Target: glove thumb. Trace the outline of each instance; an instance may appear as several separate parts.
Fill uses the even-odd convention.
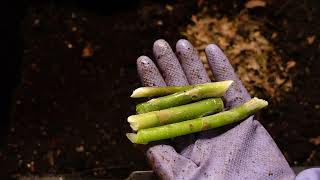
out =
[[[147,152],[147,156],[148,160],[156,174],[162,179],[181,179],[184,177],[191,177],[191,174],[195,172],[195,171],[198,166],[191,160],[177,153],[174,148],[168,145],[158,145],[151,147]]]

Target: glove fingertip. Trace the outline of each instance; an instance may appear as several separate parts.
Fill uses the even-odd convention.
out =
[[[189,83],[192,84],[199,84],[211,82],[208,75],[203,64],[200,59],[197,51],[192,45],[190,42],[184,39],[181,39],[177,42],[176,47],[177,55],[183,69],[187,78]]]
[[[249,100],[250,96],[248,92],[243,85],[234,70],[228,59],[223,52],[218,46],[214,44],[211,44],[207,46],[205,50],[207,58],[213,74],[216,80],[219,81],[229,80],[233,80],[234,82],[226,93],[224,97],[224,98],[226,102],[226,106],[229,108],[239,105]]]
[[[137,60],[137,68],[138,74],[143,85],[144,86],[166,86],[166,84],[158,69],[154,63],[149,57],[145,56],[140,56]]]
[[[163,76],[165,81],[168,86],[179,86],[188,85],[188,82],[185,74],[184,73],[182,68],[175,54],[168,43],[164,40],[162,39],[158,39],[160,40],[155,41],[153,47],[153,51],[155,59]]]
[[[205,49],[206,53],[208,52],[206,51],[215,50],[220,50],[220,48],[215,44],[209,44]]]
[[[183,48],[181,49],[190,48],[188,47],[192,46],[190,42],[188,40],[184,39],[181,39],[177,41],[176,45],[176,49]]]
[[[211,62],[212,63],[219,63],[217,64],[224,63],[226,65],[230,64],[227,58],[221,49],[215,44],[210,44],[205,48],[205,52],[207,56],[209,63]],[[233,70],[231,64],[229,68],[232,68],[231,70]],[[217,76],[219,76],[218,74]]]
[[[154,52],[158,54],[158,53],[163,51],[163,49],[165,49],[170,46],[169,45],[164,39],[159,39],[155,41],[153,45],[153,48]]]

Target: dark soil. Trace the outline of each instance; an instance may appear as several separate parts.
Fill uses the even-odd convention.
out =
[[[159,38],[163,38],[173,45],[178,39],[183,37],[180,33],[190,21],[191,15],[199,11],[202,6],[215,7],[211,12],[235,16],[243,7],[243,3],[236,1],[202,3],[199,7],[199,1],[144,1],[132,2],[126,5],[119,3],[107,6],[99,2],[84,1],[54,2],[44,2],[34,1],[19,5],[12,4],[10,7],[22,13],[7,18],[8,25],[4,30],[13,36],[5,37],[8,44],[3,53],[8,55],[11,61],[3,66],[5,77],[10,81],[5,88],[7,101],[2,102],[7,109],[2,108],[3,122],[3,145],[0,155],[1,176],[15,176],[20,174],[77,173],[85,176],[92,175],[103,177],[124,178],[132,171],[149,169],[143,154],[125,138],[124,134],[130,130],[126,122],[126,117],[134,112],[134,102],[128,98],[133,89],[140,86],[135,67],[135,61],[138,56],[144,54],[151,56],[152,43]],[[309,142],[310,138],[319,137],[320,117],[320,63],[318,59],[320,54],[320,24],[318,20],[320,13],[320,3],[316,0],[306,0],[301,2],[280,0],[269,3],[265,8],[259,8],[249,11],[252,16],[265,24],[264,32],[282,56],[293,58],[297,63],[293,90],[285,96],[283,101],[272,105],[272,109],[262,115],[261,120],[284,153],[291,166],[311,166],[320,165],[320,147]],[[316,36],[314,43],[306,43],[309,36]],[[174,9],[170,12],[164,7],[169,3]],[[273,32],[278,32],[277,38],[271,38]],[[88,55],[82,55],[85,48]]]

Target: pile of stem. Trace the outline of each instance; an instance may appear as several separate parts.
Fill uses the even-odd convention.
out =
[[[233,81],[223,81],[219,82],[209,83],[204,84],[178,87],[142,87],[135,90],[131,96],[134,98],[163,96],[149,100],[136,106],[137,115],[128,116],[128,121],[132,129],[138,133],[128,133],[126,134],[128,138],[132,143],[141,144],[147,144],[150,142],[159,140],[168,139],[192,133],[204,131],[210,129],[219,127],[240,121],[252,115],[259,110],[267,106],[268,102],[262,99],[254,98],[239,106],[223,112],[224,105],[221,98],[229,88]]]
[[[147,144],[150,142],[159,140],[168,139],[197,132],[203,131],[223,126],[240,121],[250,116],[259,110],[267,106],[268,105],[267,101],[256,98],[254,98],[249,101],[235,108],[222,112],[212,115],[200,118],[185,121],[166,125],[162,126],[139,130],[138,133],[128,133],[126,134],[129,139],[132,143],[141,144]]]

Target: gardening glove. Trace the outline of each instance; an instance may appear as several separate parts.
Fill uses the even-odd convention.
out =
[[[235,179],[283,179],[287,180],[294,179],[295,175],[275,143],[263,126],[251,116],[239,124],[223,128],[215,129],[200,133],[176,138],[171,145],[164,144],[154,145],[147,150],[147,157],[154,171],[160,178],[176,180],[185,179],[192,179],[196,180],[205,179],[226,179],[230,180]],[[137,67],[139,76],[144,86],[181,86],[191,84],[198,84],[211,82],[195,48],[186,40],[179,40],[176,45],[176,55],[166,41],[160,39],[155,42],[153,46],[153,52],[158,68],[149,57],[142,56],[137,59]],[[233,80],[234,82],[224,96],[224,101],[227,109],[237,106],[246,102],[250,99],[250,96],[235,73],[233,68],[224,54],[217,45],[211,44],[205,50],[209,65],[216,81]]]
[[[301,172],[297,175],[295,180],[320,180],[320,167],[316,168],[313,168],[307,169]]]

